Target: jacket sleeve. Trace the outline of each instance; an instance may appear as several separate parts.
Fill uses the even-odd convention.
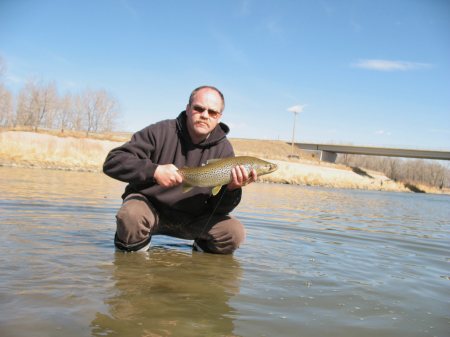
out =
[[[240,188],[236,189],[232,191],[228,191],[225,184],[216,196],[210,198],[208,203],[211,210],[218,214],[228,214],[240,203],[242,195],[242,189]],[[235,156],[234,151],[231,144],[227,141],[223,152],[220,157],[222,158],[233,157]]]
[[[133,135],[130,141],[110,151],[105,160],[103,167],[103,172],[107,175],[115,179],[132,184],[144,184],[154,182],[154,175],[157,165],[151,161],[151,155],[155,149],[155,136],[152,132],[151,126],[150,126],[138,132]]]

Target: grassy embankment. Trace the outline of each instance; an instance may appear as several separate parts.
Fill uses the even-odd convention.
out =
[[[50,131],[36,133],[36,132],[0,130],[0,166],[14,166],[86,171],[100,171],[104,160],[108,151],[128,140],[131,134],[92,135],[87,139],[83,133]],[[267,159],[277,163],[280,167],[277,171],[269,175],[261,177],[262,181],[278,183],[345,188],[351,188],[392,191],[410,191],[404,185],[390,180],[381,173],[349,168],[344,166],[319,162],[315,154],[295,149],[295,153],[301,159],[289,159],[288,156],[292,150],[290,145],[282,141],[231,139],[237,155],[249,155]],[[440,191],[423,186],[417,186],[422,190],[433,193]]]

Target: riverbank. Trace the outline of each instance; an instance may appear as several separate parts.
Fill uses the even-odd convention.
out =
[[[278,164],[279,168],[275,173],[259,178],[263,182],[344,188],[405,192],[411,191],[412,187],[406,188],[404,184],[395,182],[378,172],[368,171],[357,168],[351,168],[341,165],[319,162],[315,154],[296,149],[294,154],[300,158],[288,159],[288,155],[292,153],[290,145],[282,141],[231,139],[237,155],[252,155],[272,161]],[[127,135],[111,140],[66,136],[62,137],[54,134],[22,131],[2,131],[0,135],[0,166],[11,166],[66,170],[99,172],[107,154],[111,149],[120,145],[127,140]],[[424,186],[413,186],[424,192],[431,193],[442,193],[442,191]]]

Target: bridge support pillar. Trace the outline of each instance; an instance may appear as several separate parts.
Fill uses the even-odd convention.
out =
[[[331,162],[329,163],[334,163],[337,157],[337,154],[334,152],[327,151],[321,150],[320,159],[320,161]]]

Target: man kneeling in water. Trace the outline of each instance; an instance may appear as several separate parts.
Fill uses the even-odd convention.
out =
[[[123,203],[116,216],[117,227],[114,241],[117,248],[126,251],[137,251],[148,250],[152,235],[162,234],[180,238],[194,240],[194,248],[206,252],[224,254],[232,254],[245,239],[245,231],[242,223],[228,214],[241,202],[242,186],[257,179],[257,174],[253,169],[249,175],[242,165],[232,169],[232,181],[213,197],[210,189],[197,187],[183,194],[181,185],[183,179],[179,173],[177,168],[201,166],[211,159],[234,157],[234,151],[226,136],[229,131],[229,127],[220,121],[225,105],[223,94],[216,88],[211,86],[202,86],[192,92],[185,110],[176,119],[166,120],[150,125],[134,134],[130,141],[110,151],[104,163],[103,172],[112,178],[128,183],[122,196]]]

